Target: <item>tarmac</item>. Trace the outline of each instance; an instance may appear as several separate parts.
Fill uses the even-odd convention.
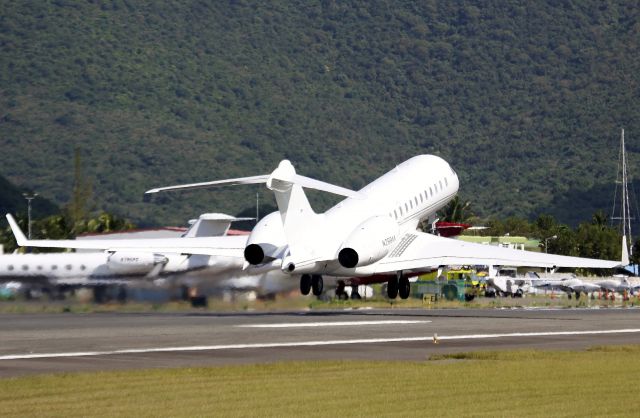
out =
[[[433,309],[429,310],[371,309],[314,311],[219,313],[120,313],[0,314],[0,378],[34,374],[67,372],[186,367],[313,360],[374,360],[423,361],[433,354],[491,350],[526,349],[570,350],[599,345],[624,344],[640,344],[640,309],[632,308],[579,309]]]

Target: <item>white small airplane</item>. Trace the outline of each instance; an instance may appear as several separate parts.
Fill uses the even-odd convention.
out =
[[[628,277],[624,276],[619,277],[615,276],[613,279],[609,279],[601,280],[594,283],[603,290],[610,292],[616,292],[625,295],[633,295],[640,288],[640,284],[634,284],[629,281]]]
[[[591,293],[602,290],[601,288],[597,283],[585,281],[574,276],[573,277],[561,278],[540,278],[531,280],[536,288],[554,290],[559,290],[567,293],[568,298],[571,299],[573,293],[575,295],[576,300],[580,299],[581,294],[589,295]]]
[[[83,243],[73,241],[27,240],[12,219],[8,217],[19,245],[69,248],[99,248],[114,251],[145,249],[161,253],[172,252],[195,255],[201,254],[237,257],[239,250],[245,261],[243,269],[249,271],[256,269],[260,271],[279,270],[293,279],[299,277],[301,293],[319,295],[323,292],[323,277],[339,282],[347,280],[354,284],[386,281],[388,298],[400,297],[406,299],[410,293],[409,276],[446,265],[535,266],[555,269],[559,267],[612,268],[620,266],[622,262],[553,255],[468,243],[416,231],[421,220],[435,219],[436,212],[447,204],[457,193],[459,185],[457,174],[446,161],[434,155],[419,155],[402,163],[357,192],[299,175],[288,160],[283,160],[271,174],[151,189],[147,193],[205,188],[217,186],[265,183],[275,196],[279,211],[267,215],[255,226],[246,242],[233,241],[226,237],[203,239],[187,238],[183,241],[171,240],[156,248],[147,243],[142,247],[132,247],[130,243],[111,243],[96,247],[96,241]],[[324,213],[314,213],[302,188],[314,189],[348,197]]]
[[[496,295],[500,296],[523,297],[526,292],[528,292],[531,286],[531,280],[527,277],[517,277],[517,269],[508,267],[496,270],[495,274],[491,274],[486,280],[488,286],[494,290]]]

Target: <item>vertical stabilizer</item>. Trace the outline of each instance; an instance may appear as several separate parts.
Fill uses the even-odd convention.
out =
[[[309,230],[313,229],[317,214],[313,211],[301,185],[297,184],[297,176],[293,165],[287,160],[283,160],[275,171],[270,176],[267,181],[267,187],[274,192],[279,211],[281,216],[285,235],[289,245],[290,254],[297,258],[306,255],[304,249],[305,235],[308,239],[308,235]]]

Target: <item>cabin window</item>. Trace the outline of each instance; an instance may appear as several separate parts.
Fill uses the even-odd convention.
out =
[[[445,186],[448,186],[448,181],[446,177],[444,178],[445,184]]]
[[[433,196],[433,191],[431,187],[429,187],[429,194],[432,198]]]
[[[393,212],[396,220],[398,217],[397,212],[395,209],[394,212]]]
[[[409,210],[409,207],[407,203],[405,203],[405,210],[408,214]]]
[[[51,268],[51,270],[57,270],[58,266],[56,265],[52,265]]]
[[[411,209],[413,209],[413,201],[410,200],[409,203]]]
[[[9,271],[13,271],[14,270],[14,266],[13,265],[9,265],[8,268]]]
[[[416,207],[418,207],[418,198],[416,195],[415,200]]]
[[[37,270],[39,270],[39,271],[43,269],[43,268],[40,264],[38,267],[37,265]]]
[[[72,268],[73,267],[69,264],[65,266],[66,270],[71,270]]]
[[[28,265],[22,265],[22,270],[27,271],[28,271],[29,267]]]
[[[84,271],[85,269],[86,271],[86,266],[85,265],[81,265],[80,268],[80,269]]]
[[[400,216],[404,215],[403,214],[402,208],[400,205],[399,210]]]
[[[441,191],[443,188],[442,181],[439,181],[440,189]]]
[[[423,195],[424,194],[420,193],[420,203],[423,203],[424,202]]]

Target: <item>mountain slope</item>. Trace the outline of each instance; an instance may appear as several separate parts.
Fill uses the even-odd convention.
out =
[[[640,58],[637,53],[640,25],[635,3],[567,2],[493,4],[480,8],[461,2],[408,2],[391,5],[386,2],[273,2],[268,4],[234,1],[225,4],[159,1],[144,5],[127,1],[76,3],[62,0],[50,2],[13,2],[4,5],[0,23],[0,145],[0,172],[18,184],[28,184],[58,203],[68,201],[72,181],[73,149],[79,147],[93,183],[97,206],[129,217],[139,223],[181,223],[203,211],[238,211],[253,204],[257,188],[185,193],[143,203],[142,192],[150,187],[271,172],[281,158],[290,158],[302,174],[356,188],[417,153],[436,153],[450,161],[461,176],[463,194],[484,215],[533,215],[544,211],[563,215],[562,221],[577,222],[569,202],[556,198],[614,186],[619,127],[627,127],[631,166],[637,162],[640,149],[637,101]],[[608,197],[589,194],[584,205],[598,209]],[[313,199],[321,208],[331,201],[329,196],[314,194]]]
[[[4,216],[6,213],[19,214],[27,214],[27,202],[23,195],[23,192],[0,175],[0,207],[1,223],[5,226]],[[60,210],[53,203],[41,197],[36,197],[32,202],[32,215],[34,219],[56,213]]]

